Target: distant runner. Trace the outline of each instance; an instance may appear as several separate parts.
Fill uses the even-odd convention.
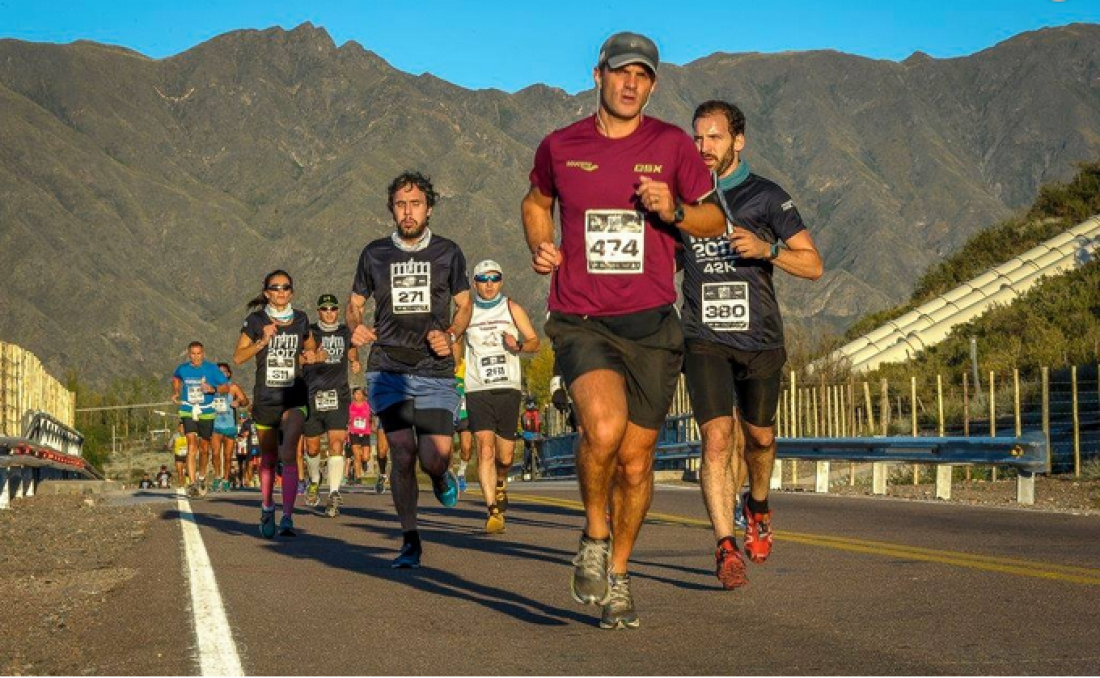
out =
[[[508,504],[506,481],[513,462],[522,391],[522,370],[518,354],[537,351],[540,343],[527,313],[514,301],[502,294],[503,282],[502,266],[493,260],[483,260],[474,269],[474,309],[466,332],[465,351],[466,372],[465,387],[470,429],[476,440],[478,451],[478,478],[488,514],[485,532],[498,533],[505,531],[505,514]]]
[[[455,414],[455,428],[459,441],[459,457],[456,474],[458,479],[460,493],[468,489],[466,476],[468,464],[472,457],[474,436],[470,429],[468,406],[468,400],[466,394],[466,372],[465,351],[458,351],[456,358],[456,386],[460,399],[458,409]]]
[[[299,362],[303,355],[308,363],[324,358],[316,354],[317,344],[310,330],[306,313],[292,308],[293,284],[290,274],[278,269],[265,277],[261,293],[247,304],[249,309],[256,309],[246,317],[234,355],[234,361],[239,365],[255,357],[256,371],[252,415],[260,439],[261,457],[260,473],[262,498],[260,532],[263,537],[271,539],[276,535],[274,492],[276,464],[281,461],[282,518],[278,526],[278,535],[292,537],[296,535],[292,517],[298,480],[296,453],[307,414],[308,390],[302,377]]]
[[[229,382],[229,393],[219,394],[214,397],[215,420],[212,441],[215,475],[213,491],[226,491],[230,490],[231,463],[234,453],[237,431],[236,412],[238,407],[246,407],[251,403],[240,386],[232,382],[232,369],[226,362],[216,364]]]
[[[372,416],[364,388],[356,387],[352,391],[352,400],[349,406],[349,416],[348,433],[353,455],[355,471],[359,484],[364,484],[364,466],[369,463],[371,455],[371,422]],[[378,478],[383,478],[383,473],[380,469]]]
[[[454,344],[466,329],[472,312],[465,259],[457,244],[428,228],[437,196],[428,177],[409,171],[395,178],[388,188],[388,205],[395,223],[395,232],[366,246],[360,256],[347,315],[355,346],[374,342],[369,358],[366,381],[371,409],[377,413],[392,451],[393,465],[391,483],[394,503],[404,535],[400,554],[391,564],[396,568],[419,568],[422,549],[417,523],[418,488],[415,471],[417,459],[430,480],[436,497],[446,508],[456,505],[459,493],[457,479],[449,469],[458,396],[455,386]],[[375,299],[374,327],[362,325],[367,298]]]
[[[177,487],[184,488],[189,485],[189,478],[187,469],[189,452],[189,442],[184,423],[181,421],[178,425],[177,431],[174,432],[169,442],[169,447],[172,452],[175,465],[177,482]]]
[[[214,363],[205,360],[205,350],[202,342],[194,341],[187,346],[189,360],[178,367],[172,377],[173,395],[171,400],[179,405],[179,415],[188,439],[188,475],[190,482],[187,493],[192,498],[204,497],[208,489],[205,474],[209,462],[210,446],[215,421],[214,397],[217,393],[229,393],[228,381]]]
[[[657,81],[658,49],[650,39],[630,32],[611,35],[601,48],[594,74],[599,104],[596,114],[550,134],[539,144],[530,176],[531,187],[522,204],[523,222],[536,273],[552,275],[549,300],[550,317],[543,330],[552,340],[557,361],[577,409],[581,429],[576,456],[586,521],[574,565],[571,590],[576,601],[602,605],[601,628],[638,627],[628,573],[629,558],[652,497],[654,448],[678,381],[683,351],[682,331],[675,310],[675,252],[678,230],[702,237],[722,234],[725,221],[713,197],[713,178],[683,130],[643,114]],[[561,246],[555,243],[554,204],[561,219]],[[611,502],[613,531],[605,512]]]
[[[822,260],[791,196],[774,182],[752,173],[740,154],[746,146],[744,114],[734,105],[720,101],[708,101],[697,108],[693,116],[694,142],[707,165],[718,177],[718,193],[727,221],[727,234],[705,238],[684,234],[683,322],[686,341],[685,375],[695,417],[702,434],[701,488],[717,541],[716,574],[725,589],[733,589],[746,584],[745,565],[737,549],[732,515],[742,479],[737,477],[734,426],[736,414],[740,415],[750,487],[743,500],[745,554],[755,563],[764,563],[772,547],[771,512],[767,502],[775,455],[774,425],[786,357],[782,320],[772,281],[775,266],[797,277],[816,280],[823,274]]]
[[[340,320],[338,299],[332,294],[323,294],[318,300],[319,321],[310,327],[325,357],[322,362],[304,365],[304,373],[310,396],[310,413],[305,425],[305,441],[306,463],[309,469],[309,483],[306,495],[307,506],[319,505],[320,461],[320,435],[326,433],[328,449],[327,465],[329,490],[325,514],[333,518],[338,515],[342,500],[340,489],[345,473],[344,443],[348,428],[351,397],[348,373],[349,365],[356,375],[361,371],[357,348],[350,344],[351,333]]]

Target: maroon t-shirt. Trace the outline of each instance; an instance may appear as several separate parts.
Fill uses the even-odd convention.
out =
[[[557,199],[560,211],[562,264],[552,276],[549,303],[550,311],[597,316],[611,316],[647,310],[675,303],[674,279],[677,229],[644,209],[634,192],[643,176],[666,183],[682,203],[697,203],[715,188],[712,176],[685,131],[647,115],[638,129],[626,138],[610,139],[598,132],[594,115],[552,133],[544,139],[537,150],[530,181],[543,195]]]

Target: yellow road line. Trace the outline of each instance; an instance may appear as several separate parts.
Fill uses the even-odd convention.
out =
[[[850,552],[922,561],[993,572],[1087,585],[1100,585],[1100,569],[1072,566],[1035,561],[924,548],[894,543],[803,533],[776,531],[774,535],[775,540],[797,543]],[[651,512],[647,516],[647,522],[663,523],[708,529],[712,526],[709,521],[671,514]],[[510,497],[531,503],[573,509],[583,512],[583,504],[576,500],[510,493]]]

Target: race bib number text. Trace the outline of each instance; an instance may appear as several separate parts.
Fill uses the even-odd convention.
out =
[[[429,262],[411,261],[391,264],[391,304],[394,314],[402,314],[425,313],[430,312],[431,267]]]
[[[336,410],[338,406],[338,395],[336,390],[327,390],[318,392],[315,397],[315,405],[317,410],[323,412]]]
[[[644,215],[640,212],[621,210],[588,210],[585,214],[585,237],[587,272],[595,274],[639,274],[644,272],[644,236],[645,224]]]
[[[715,331],[745,331],[749,329],[750,316],[749,311],[748,286],[746,282],[722,282],[718,283],[704,283],[702,289],[702,319],[705,325]]]

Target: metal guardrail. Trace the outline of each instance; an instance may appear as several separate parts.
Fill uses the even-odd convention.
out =
[[[1043,433],[1028,433],[1020,437],[872,437],[850,438],[777,438],[776,459],[817,461],[816,492],[828,492],[830,461],[869,462],[874,463],[872,484],[874,494],[886,494],[886,464],[893,463],[931,464],[937,466],[936,497],[950,499],[951,467],[963,465],[991,465],[1011,467],[1017,470],[1017,502],[1025,504],[1034,504],[1034,474],[1048,472],[1050,467],[1050,448]],[[690,414],[668,418],[660,434],[654,458],[654,470],[681,469],[689,475],[698,471],[701,454],[701,441],[688,439]],[[541,452],[547,476],[575,475],[574,449],[576,433],[547,438]],[[781,464],[777,463],[772,480],[773,489],[781,488]]]
[[[12,500],[34,495],[39,483],[46,480],[82,479],[102,479],[102,475],[81,456],[84,439],[81,434],[50,415],[39,412],[27,414],[23,423],[23,437],[0,437],[0,509],[7,508]]]

